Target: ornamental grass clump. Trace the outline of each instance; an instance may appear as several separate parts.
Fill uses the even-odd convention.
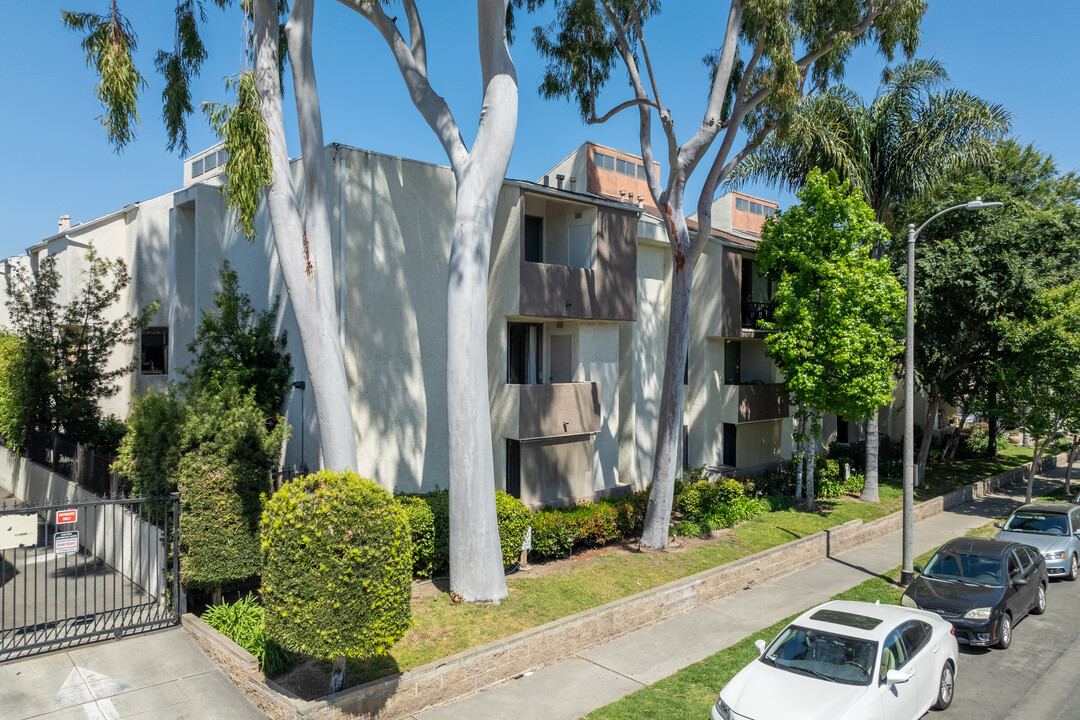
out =
[[[342,689],[346,658],[367,658],[383,654],[412,627],[410,606],[413,552],[407,513],[388,491],[355,473],[322,471],[288,483],[267,500],[262,517],[261,534],[263,565],[261,594],[266,613],[265,622],[268,635],[288,649],[334,662],[330,693]]]
[[[295,662],[294,654],[283,648],[276,642],[267,637],[264,624],[264,609],[252,595],[248,595],[234,603],[221,603],[207,608],[201,616],[202,620],[220,632],[256,657],[264,674],[273,677],[290,668]]]

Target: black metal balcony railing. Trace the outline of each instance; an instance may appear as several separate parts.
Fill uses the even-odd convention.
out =
[[[755,302],[742,300],[741,305],[741,326],[745,329],[761,329],[760,325],[761,321],[772,322],[774,318],[775,304],[770,302]]]

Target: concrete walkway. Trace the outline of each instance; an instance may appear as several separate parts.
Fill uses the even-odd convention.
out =
[[[0,665],[0,720],[124,720],[137,718],[141,720],[258,720],[265,717],[237,689],[212,660],[203,653],[184,630],[176,628],[30,658]]]
[[[806,569],[722,599],[607,643],[517,680],[506,682],[449,704],[417,714],[414,720],[504,720],[573,720],[705,658],[785,618],[801,612],[876,575],[884,573],[901,565],[901,534],[897,532]],[[952,509],[916,524],[914,542],[916,556],[1007,513],[1023,501],[1025,485],[1020,482],[1002,492]],[[1059,484],[1065,470],[1062,466],[1037,479],[1036,496]]]

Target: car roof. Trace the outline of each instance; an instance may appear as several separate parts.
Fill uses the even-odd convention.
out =
[[[1020,543],[985,538],[969,537],[961,537],[949,541],[942,546],[938,552],[966,553],[987,556],[1003,556],[1009,548]]]
[[[1045,503],[1034,503],[1026,504],[1013,511],[1014,513],[1025,512],[1032,512],[1042,514],[1067,514],[1078,507],[1074,504],[1062,502],[1047,502]]]
[[[901,621],[917,618],[926,621],[938,620],[937,616],[923,611],[890,604],[877,604],[855,601],[831,601],[808,610],[791,623],[803,627],[856,638],[879,641]],[[848,614],[881,621],[872,628],[859,627],[852,624],[812,618],[822,610]]]

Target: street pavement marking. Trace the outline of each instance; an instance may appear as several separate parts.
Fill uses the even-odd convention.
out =
[[[54,704],[66,707],[80,706],[88,720],[120,720],[120,716],[112,702],[110,697],[133,689],[130,685],[100,673],[76,666],[71,671],[55,697]]]

